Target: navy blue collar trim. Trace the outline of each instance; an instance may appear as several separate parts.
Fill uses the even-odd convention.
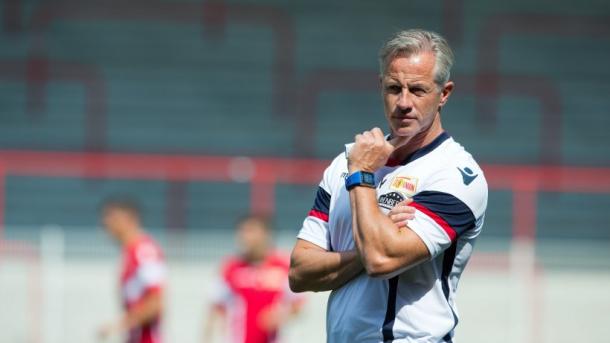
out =
[[[447,132],[443,131],[440,135],[435,138],[432,142],[425,146],[415,151],[408,156],[402,161],[401,165],[405,165],[409,163],[414,161],[419,158],[422,157],[431,152],[439,146],[445,141],[451,137]]]

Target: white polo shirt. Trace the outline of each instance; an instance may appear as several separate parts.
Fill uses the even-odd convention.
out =
[[[408,227],[420,237],[430,251],[431,259],[406,270],[398,271],[383,278],[373,278],[363,273],[330,294],[327,312],[327,342],[435,342],[451,342],[458,317],[455,299],[458,282],[472,252],[474,243],[482,228],[488,193],[486,181],[482,171],[469,153],[444,132],[428,145],[413,153],[403,163],[391,163],[375,172],[379,207],[386,213],[399,202],[408,197],[413,199],[411,206],[416,207],[415,218],[407,222]],[[352,220],[349,195],[344,186],[344,180],[348,173],[346,156],[341,153],[328,167],[319,186],[314,205],[297,237],[311,242],[329,251],[347,251],[355,248],[352,232]]]

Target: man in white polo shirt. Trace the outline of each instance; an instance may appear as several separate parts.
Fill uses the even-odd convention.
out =
[[[290,284],[293,291],[315,291],[332,290],[328,303],[327,318],[328,342],[451,342],[458,319],[455,298],[459,278],[471,255],[474,243],[481,230],[487,202],[487,186],[483,173],[471,155],[444,130],[441,123],[441,111],[455,86],[449,76],[454,57],[446,41],[437,33],[421,30],[400,31],[385,43],[380,52],[381,84],[385,115],[391,133],[386,137],[378,127],[357,135],[349,151],[336,157],[324,173],[313,208],[305,220],[291,257]],[[415,209],[414,218],[405,221],[404,200],[412,199],[410,206]]]

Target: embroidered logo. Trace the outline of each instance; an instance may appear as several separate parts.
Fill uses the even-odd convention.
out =
[[[408,196],[412,196],[416,193],[418,181],[418,178],[407,176],[396,176],[392,181],[390,185],[390,189],[400,192]]]
[[[390,210],[403,200],[405,200],[405,197],[399,193],[395,192],[391,192],[386,194],[381,195],[378,199],[378,205],[383,208]]]

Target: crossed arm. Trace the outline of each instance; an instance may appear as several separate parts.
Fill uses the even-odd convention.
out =
[[[291,255],[291,266],[289,275],[290,287],[295,292],[336,290],[365,270],[370,274],[367,263],[359,249],[340,252],[329,251],[305,240],[298,239]],[[382,216],[398,229],[405,229],[407,220],[413,218],[414,209],[408,206],[409,200],[399,203],[388,215],[378,212]]]
[[[378,206],[376,190],[368,187],[355,187],[350,190],[350,203],[352,215],[352,229],[355,243],[365,269],[370,276],[382,277],[401,272],[429,258],[430,254],[427,247],[418,235],[406,226],[402,227],[397,226],[393,221],[382,213]],[[348,157],[348,168],[350,173],[361,171],[374,172],[385,164],[391,154],[406,143],[411,138],[399,137],[387,141],[379,127],[355,136],[354,145]]]
[[[292,252],[291,257],[291,265],[289,275],[289,281],[291,290],[295,292],[312,291],[317,292],[337,289],[360,273],[364,269],[356,250],[340,252],[334,252],[328,251],[306,240],[298,239]]]
[[[376,277],[382,277],[400,272],[428,259],[430,255],[428,249],[419,236],[405,225],[399,226],[389,217],[382,213],[377,204],[375,189],[360,187],[355,187],[350,192],[350,199],[352,211],[352,227],[355,243],[364,268],[369,276]]]
[[[350,203],[352,214],[352,229],[356,250],[341,252],[331,252],[306,241],[298,240],[292,253],[289,278],[291,289],[296,292],[333,290],[339,288],[364,270],[370,276],[381,277],[403,271],[429,258],[430,254],[422,239],[406,225],[406,219],[412,219],[414,210],[408,207],[408,202],[397,204],[387,216],[378,208],[376,189],[355,186],[350,192]],[[373,172],[385,164],[388,158],[401,142],[387,142],[380,129],[376,128],[356,137],[356,142],[347,160],[350,173],[359,170]]]

